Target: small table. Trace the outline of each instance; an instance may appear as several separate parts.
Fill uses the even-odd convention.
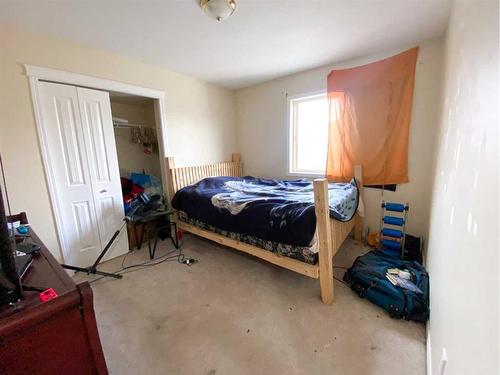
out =
[[[134,230],[137,247],[138,251],[141,248],[145,231],[148,224],[154,222],[154,226],[148,229],[148,248],[150,259],[154,259],[158,240],[158,235],[161,230],[169,229],[170,237],[173,244],[177,250],[179,247],[177,236],[177,226],[175,222],[171,222],[169,218],[173,211],[171,210],[157,210],[135,215],[128,221],[135,226],[141,226],[142,230],[138,239],[137,230]],[[166,224],[162,225],[158,225],[159,219],[161,218],[166,218]],[[172,233],[172,228],[173,230],[173,236]]]

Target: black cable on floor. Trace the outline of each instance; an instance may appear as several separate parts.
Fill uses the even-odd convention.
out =
[[[144,262],[131,265],[125,267],[125,263],[127,256],[131,253],[129,252],[123,257],[121,265],[121,269],[113,273],[123,274],[135,271],[137,270],[125,271],[130,269],[140,267],[138,270],[157,265],[169,261],[173,261],[177,259],[178,263],[185,264],[184,262],[186,258],[184,253],[182,251],[182,244],[179,244],[179,248],[171,251],[155,259],[152,259]],[[333,276],[334,279],[349,287],[351,286],[343,280]],[[92,280],[88,283],[93,283],[102,279],[106,276],[102,276]],[[333,266],[333,268],[345,269],[349,269],[349,267],[341,266]],[[178,252],[178,255],[170,255],[175,253]]]
[[[125,266],[126,255],[122,261],[121,268],[118,272],[124,271],[124,270],[137,267],[147,267],[156,265],[162,263],[166,261],[171,261],[176,260],[180,263],[183,263],[185,256],[180,249],[176,249],[165,254],[155,259],[151,259],[144,262],[131,265]],[[179,253],[176,255],[169,255],[177,252]]]
[[[179,248],[168,252],[160,257],[143,262],[126,266],[125,267],[125,263],[127,256],[131,253],[129,252],[123,257],[120,269],[114,273],[120,274],[124,274],[147,268],[148,267],[155,266],[162,263],[170,261],[176,261],[181,264],[191,265],[193,263],[198,261],[194,259],[189,263],[184,262],[187,260],[185,255],[180,246]],[[102,276],[89,281],[89,283],[94,283],[106,277]]]
[[[350,285],[343,280],[338,278],[334,276],[333,275],[334,280],[336,280],[344,284],[350,288]],[[346,270],[350,268],[349,267],[339,266],[335,266],[334,264],[333,268],[344,269]]]
[[[334,276],[333,275],[334,280],[336,280],[349,287],[350,289],[350,285],[343,280],[338,278]]]

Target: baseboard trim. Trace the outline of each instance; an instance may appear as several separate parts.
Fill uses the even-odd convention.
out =
[[[432,375],[432,357],[431,342],[431,338],[429,322],[427,322],[426,325],[426,371],[427,375]]]

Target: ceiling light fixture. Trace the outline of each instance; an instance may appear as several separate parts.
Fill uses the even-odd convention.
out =
[[[236,8],[236,0],[200,0],[200,6],[203,11],[210,17],[216,19],[217,21],[221,21],[226,19],[233,14]]]

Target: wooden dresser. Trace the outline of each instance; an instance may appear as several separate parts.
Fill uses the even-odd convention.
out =
[[[104,374],[108,373],[99,337],[93,306],[93,294],[88,282],[75,284],[31,229],[32,240],[41,246],[41,252],[34,257],[33,263],[22,280],[23,284],[37,287],[52,288],[57,292],[58,297],[44,303],[40,301],[38,292],[24,292],[22,300],[14,307],[0,307],[0,374]]]

